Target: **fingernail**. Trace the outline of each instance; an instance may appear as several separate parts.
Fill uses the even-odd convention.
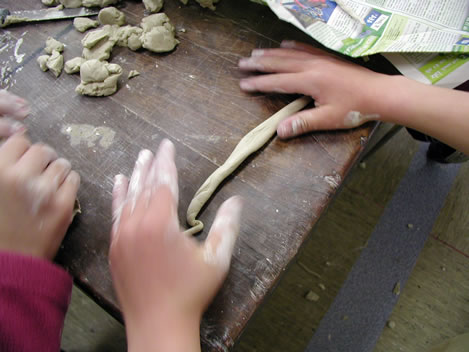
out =
[[[303,119],[296,119],[291,122],[291,129],[292,131],[291,136],[295,136],[300,134],[301,133],[305,130],[305,124]]]
[[[170,157],[174,157],[175,153],[175,148],[174,144],[170,141],[171,140],[164,138],[160,144],[160,148],[168,153]]]
[[[251,53],[251,57],[256,57],[263,56],[265,52],[265,50],[263,49],[253,49]]]
[[[70,161],[64,158],[58,158],[56,162],[61,164],[64,169],[67,170],[71,170],[71,166],[72,168]]]
[[[26,126],[23,124],[17,121],[15,121],[9,126],[11,135],[16,134],[21,134],[25,132],[26,130]]]
[[[283,40],[280,45],[280,47],[285,48],[293,48],[295,46],[295,42],[291,40]]]
[[[12,114],[15,118],[19,119],[23,119],[27,117],[30,113],[30,109],[29,105],[25,100],[21,98],[17,98],[14,103],[13,106],[13,110]]]
[[[75,183],[73,184],[79,185],[81,181],[81,179],[80,175],[76,172],[72,171],[69,175],[69,178],[70,182]]]
[[[114,177],[114,187],[119,187],[124,183],[125,177],[124,175],[120,174],[119,174]]]
[[[254,85],[248,80],[241,80],[240,83],[240,88],[245,91],[255,91],[256,89]]]
[[[244,58],[240,59],[238,64],[239,68],[243,69],[247,68],[251,68],[252,66],[252,59],[250,58]]]
[[[277,129],[277,133],[280,138],[287,138],[291,136],[292,132],[291,125],[289,121],[285,121],[285,122],[280,123]]]

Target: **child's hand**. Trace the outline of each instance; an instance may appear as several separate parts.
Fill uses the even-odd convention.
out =
[[[174,145],[165,139],[161,144],[155,158],[149,150],[141,150],[130,181],[121,175],[116,176],[113,194],[113,213],[114,221],[110,251],[110,263],[115,286],[127,327],[129,350],[150,351],[188,351],[200,350],[199,327],[201,316],[220,287],[229,269],[232,252],[238,232],[241,201],[236,197],[229,199],[221,206],[207,239],[203,244],[183,234],[179,227],[177,215],[178,197],[177,172],[174,160]]]
[[[357,127],[366,121],[379,118],[375,104],[376,96],[383,87],[382,79],[389,76],[376,73],[357,65],[348,63],[314,47],[295,42],[284,41],[279,49],[258,49],[253,51],[251,58],[240,59],[239,66],[242,70],[266,72],[271,74],[253,76],[240,81],[240,88],[247,92],[260,91],[264,92],[297,93],[312,96],[315,101],[316,108],[302,111],[292,116],[279,124],[277,131],[278,135],[283,138],[292,137],[307,132],[315,130],[340,129]]]
[[[13,94],[9,93],[5,90],[0,90],[0,138],[4,137],[8,137],[12,135],[26,130],[25,126],[17,120],[23,120],[29,113],[29,106],[27,102],[23,99]]]
[[[71,164],[65,159],[59,158],[53,149],[43,144],[32,145],[24,135],[16,134],[6,140],[0,147],[0,249],[49,259],[53,259],[58,249],[68,227],[72,220],[72,214],[75,200],[80,181],[80,177],[75,171],[71,171]]]

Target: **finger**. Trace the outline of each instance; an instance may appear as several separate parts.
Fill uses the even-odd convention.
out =
[[[292,49],[280,48],[274,48],[270,49],[253,49],[251,53],[251,57],[257,57],[261,56],[266,57],[280,57],[296,59],[303,60],[307,60],[315,57],[315,55],[302,51]]]
[[[65,209],[65,214],[70,214],[70,218],[66,220],[69,221],[68,224],[73,220],[73,211],[77,194],[80,184],[80,175],[76,171],[72,170],[68,174],[64,181],[56,192],[56,201],[60,209]]]
[[[305,77],[303,73],[280,73],[278,74],[270,74],[242,79],[240,82],[240,87],[243,91],[250,92],[260,91],[263,92],[291,93],[289,94],[298,93],[313,96],[313,99],[317,94],[317,90],[313,82]]]
[[[68,175],[71,170],[71,165],[68,160],[63,158],[59,158],[51,163],[40,177],[39,182],[49,185],[56,191],[62,184]]]
[[[216,266],[224,275],[228,272],[234,247],[239,231],[240,218],[242,206],[242,201],[240,197],[233,197],[224,202],[218,211],[216,217],[206,240],[203,246],[203,250],[204,260],[208,263]]]
[[[31,146],[30,140],[23,135],[16,134],[10,137],[5,141],[3,145],[0,146],[0,167],[3,168],[9,165],[15,164],[24,154]]]
[[[294,50],[303,52],[314,55],[325,56],[330,56],[334,57],[335,56],[325,51],[307,44],[292,40],[283,40],[280,45],[281,48]]]
[[[18,171],[18,175],[25,178],[29,178],[32,176],[39,176],[46,168],[50,163],[58,158],[58,156],[54,149],[49,146],[42,144],[35,144],[26,151],[16,163],[15,167]]]
[[[148,150],[141,150],[139,154],[136,162],[134,168],[130,181],[128,188],[127,201],[131,204],[130,212],[132,213],[135,208],[137,200],[141,194],[145,186],[147,177],[150,169],[153,162],[154,157],[152,152]]]
[[[25,118],[30,112],[29,103],[28,105],[27,101],[15,95],[4,90],[0,90],[0,115],[7,116],[16,119],[21,120]]]
[[[26,131],[26,126],[20,122],[17,121],[9,118],[0,118],[0,138],[9,137],[17,133],[22,133]]]
[[[277,128],[277,133],[280,138],[289,138],[303,134],[311,131],[320,130],[326,130],[346,128],[344,122],[346,113],[342,109],[329,105],[322,105],[316,108],[305,110],[295,114],[279,124]]]
[[[113,198],[112,205],[112,212],[113,222],[111,234],[111,242],[113,241],[119,227],[122,211],[124,207],[126,201],[128,189],[128,185],[129,181],[124,175],[120,174],[115,176],[114,181],[114,185],[112,194]]]
[[[267,56],[254,56],[256,57],[245,58],[241,59],[238,65],[241,70],[254,71],[265,72],[288,73],[294,73],[301,72],[308,68],[308,64],[311,64],[311,58],[308,62],[302,59],[290,58]]]
[[[175,148],[173,143],[167,139],[164,139],[161,143],[158,150],[149,175],[147,179],[147,188],[153,189],[153,193],[158,187],[165,185],[169,187],[172,197],[172,204],[177,211],[178,203],[178,178],[177,169],[175,163]]]

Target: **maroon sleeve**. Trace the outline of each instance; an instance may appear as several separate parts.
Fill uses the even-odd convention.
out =
[[[5,252],[0,252],[0,352],[27,352],[31,351],[40,352],[51,351],[58,352],[60,348],[60,343],[65,315],[70,301],[72,285],[72,278],[66,271],[51,262],[37,258]]]

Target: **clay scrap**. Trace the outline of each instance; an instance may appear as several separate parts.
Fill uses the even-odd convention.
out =
[[[64,49],[64,44],[58,41],[51,37],[49,37],[46,42],[46,46],[44,51],[50,55],[42,55],[38,57],[37,61],[42,71],[46,71],[50,70],[57,78],[62,71],[64,64],[64,59],[61,53]]]

